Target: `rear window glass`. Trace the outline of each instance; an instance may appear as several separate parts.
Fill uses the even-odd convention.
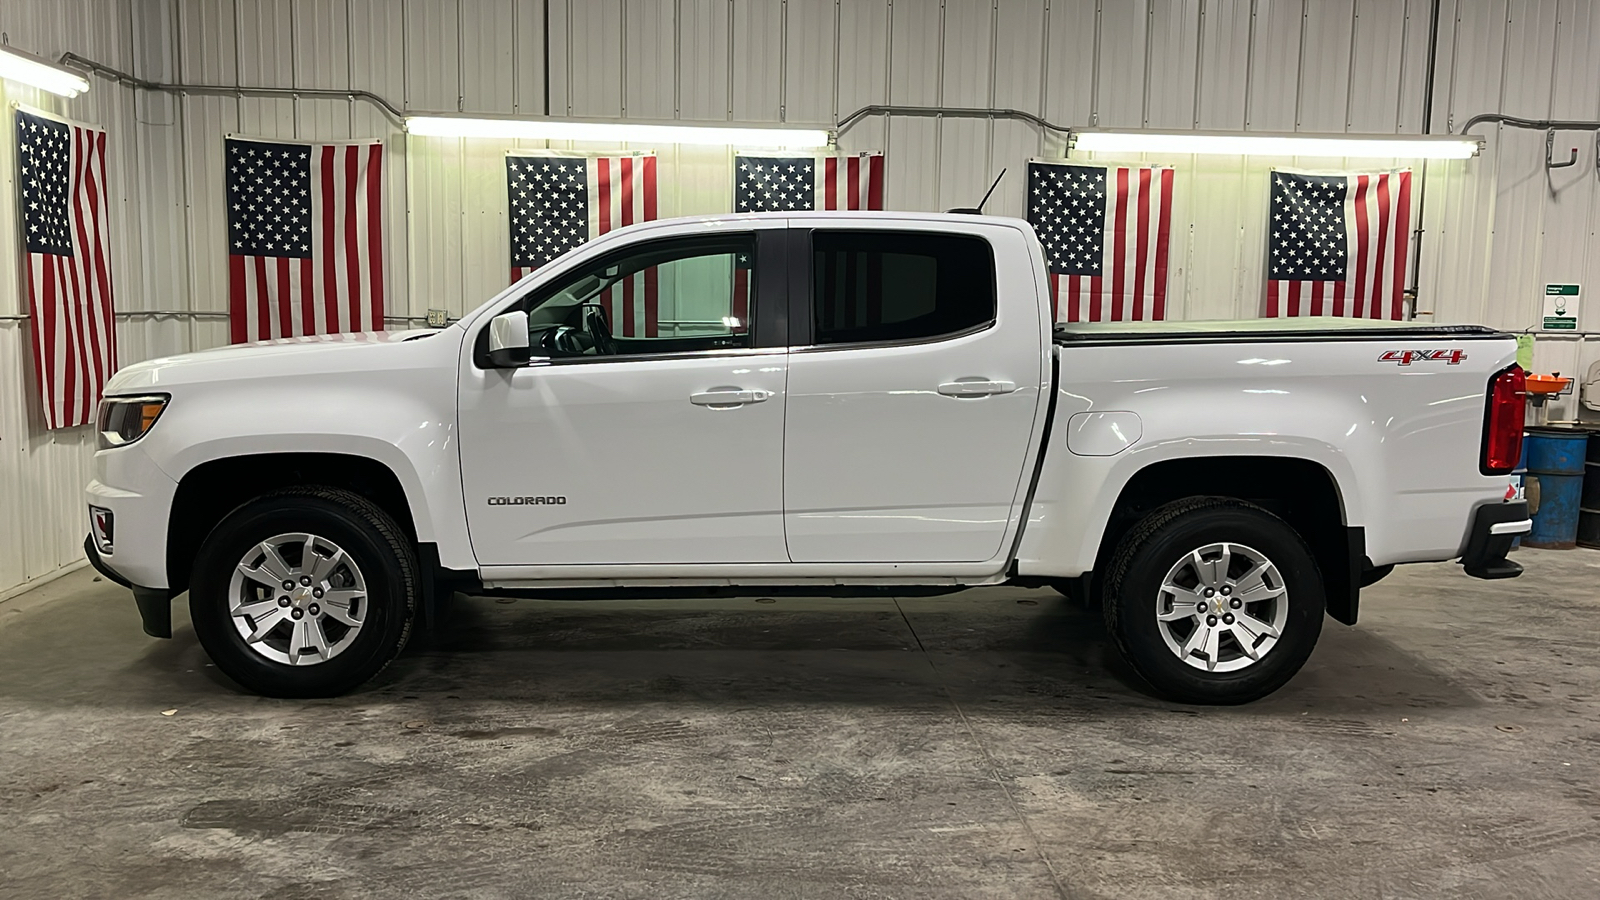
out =
[[[964,332],[993,323],[996,313],[994,259],[989,243],[978,237],[916,232],[858,231],[817,231],[813,233],[814,344],[828,344],[925,340]]]

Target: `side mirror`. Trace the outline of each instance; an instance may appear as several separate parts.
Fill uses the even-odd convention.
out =
[[[498,368],[514,368],[527,365],[531,358],[528,317],[525,311],[517,310],[498,315],[491,320],[489,338],[489,356],[491,364]]]

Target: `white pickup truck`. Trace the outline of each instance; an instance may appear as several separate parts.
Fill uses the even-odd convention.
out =
[[[1234,704],[1281,687],[1310,656],[1326,614],[1353,625],[1360,591],[1399,563],[1461,559],[1468,574],[1491,579],[1521,572],[1504,558],[1514,536],[1530,528],[1525,503],[1506,497],[1523,427],[1523,378],[1512,337],[1484,328],[1328,320],[1056,325],[1041,245],[1027,222],[995,217],[901,213],[808,213],[676,219],[629,227],[581,245],[444,329],[283,340],[146,361],[118,372],[100,409],[86,552],[103,574],[132,588],[148,634],[171,636],[171,599],[186,589],[196,634],[219,668],[248,689],[277,696],[334,695],[367,681],[402,650],[414,622],[452,592],[515,595],[552,589],[713,588],[725,593],[917,593],[996,584],[1049,585],[1103,606],[1110,633],[1133,667],[1161,693],[1186,702]]]

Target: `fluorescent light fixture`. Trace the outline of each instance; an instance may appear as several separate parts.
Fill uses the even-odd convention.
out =
[[[738,145],[777,149],[817,148],[829,145],[829,132],[819,129],[674,124],[605,122],[540,119],[482,118],[444,115],[416,115],[405,118],[408,133],[432,136],[671,144],[699,144]]]
[[[0,78],[27,84],[58,95],[71,98],[89,90],[90,84],[86,79],[76,72],[6,46],[0,46]]]
[[[1384,135],[1202,131],[1180,132],[1087,129],[1072,131],[1073,148],[1093,152],[1115,152],[1333,157],[1418,158],[1466,159],[1477,155],[1484,143],[1480,138],[1457,135]]]

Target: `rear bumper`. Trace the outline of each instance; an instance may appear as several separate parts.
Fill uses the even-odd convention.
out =
[[[166,588],[146,588],[134,584],[106,563],[98,551],[92,535],[87,535],[84,544],[85,555],[92,566],[105,578],[131,590],[140,614],[143,630],[152,637],[167,638],[172,637],[171,620],[171,600],[175,593]]]
[[[1522,571],[1522,566],[1507,559],[1513,539],[1530,531],[1532,526],[1526,501],[1515,501],[1489,504],[1479,507],[1475,512],[1466,547],[1461,562],[1467,574],[1477,578],[1494,579],[1518,577]]]

